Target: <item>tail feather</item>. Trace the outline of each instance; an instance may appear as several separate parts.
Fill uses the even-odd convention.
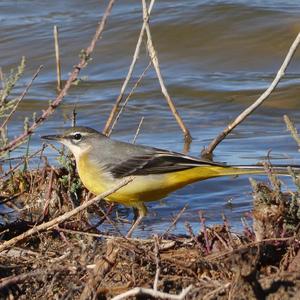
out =
[[[264,165],[239,165],[235,166],[230,166],[236,169],[240,169],[243,173],[242,174],[260,174],[266,173],[266,169]],[[288,170],[289,166],[293,171],[300,174],[300,165],[278,165],[274,164],[276,165],[271,165],[272,170],[273,170],[279,175],[290,175],[289,171]],[[248,171],[249,173],[246,172]]]

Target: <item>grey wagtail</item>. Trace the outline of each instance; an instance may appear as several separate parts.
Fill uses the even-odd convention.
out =
[[[43,136],[44,139],[57,141],[67,146],[71,151],[75,157],[79,175],[85,187],[94,194],[98,195],[113,187],[128,176],[134,176],[133,181],[128,184],[107,197],[105,200],[120,203],[126,206],[133,207],[138,214],[138,217],[126,236],[130,236],[134,229],[140,222],[143,217],[147,214],[147,209],[144,202],[158,200],[165,197],[172,192],[194,182],[220,176],[264,173],[264,167],[259,165],[243,166],[230,166],[166,150],[113,140],[91,128],[85,127],[73,127],[65,131],[61,134]],[[277,168],[282,174],[287,173],[284,165]]]

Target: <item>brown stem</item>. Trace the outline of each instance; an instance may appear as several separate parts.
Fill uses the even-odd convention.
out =
[[[148,15],[146,20],[145,18],[139,35],[135,50],[130,67],[129,68],[127,75],[122,85],[120,93],[112,110],[103,130],[103,134],[107,135],[109,136],[111,132],[111,128],[117,116],[117,115],[121,101],[122,102],[125,91],[129,81],[132,75],[134,67],[139,56],[141,46],[146,26],[148,20],[155,1],[156,0],[151,0],[148,11]]]
[[[126,106],[129,100],[136,89],[144,77],[147,71],[151,65],[151,62],[150,62],[139,77],[124,101],[123,105],[121,107],[116,114],[112,123],[106,135],[109,136],[111,135],[113,130]]]
[[[53,32],[54,38],[55,50],[56,66],[57,84],[57,91],[60,91],[62,87],[61,76],[61,66],[60,55],[59,44],[58,29],[56,25],[54,25]]]
[[[103,31],[108,17],[114,4],[115,0],[110,0],[110,1],[101,20],[91,41],[88,47],[83,51],[79,62],[73,69],[70,75],[63,88],[58,95],[54,101],[50,103],[49,107],[44,111],[41,116],[37,118],[33,124],[29,127],[27,131],[24,132],[9,143],[0,149],[0,155],[6,152],[14,149],[21,143],[30,135],[32,134],[37,127],[51,115],[53,114],[55,110],[60,104],[70,88],[73,82],[77,79],[80,72],[82,68],[86,67],[86,66],[95,47],[97,41],[100,37]]]
[[[184,134],[184,138],[186,143],[191,143],[192,139],[191,135],[188,129],[184,123],[176,108],[174,103],[169,94],[164,82],[160,69],[158,57],[157,52],[155,48],[152,40],[151,33],[149,25],[149,16],[147,8],[146,1],[142,0],[143,8],[143,12],[144,22],[146,22],[147,45],[148,51],[149,51],[149,55],[156,72],[161,89],[161,91],[165,98],[168,104],[170,109],[174,116],[177,122]]]

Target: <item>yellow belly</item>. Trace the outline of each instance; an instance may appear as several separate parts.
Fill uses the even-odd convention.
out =
[[[159,200],[175,189],[170,190],[169,186],[166,182],[168,177],[164,174],[161,175],[136,176],[132,182],[107,197],[106,200],[121,203],[128,206],[135,203],[140,202]],[[85,187],[94,194],[98,195],[117,185],[122,179],[114,179],[111,175],[96,168],[85,159],[82,156],[77,163],[78,173]]]

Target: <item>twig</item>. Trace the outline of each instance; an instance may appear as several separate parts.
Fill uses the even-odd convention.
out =
[[[54,173],[54,168],[51,168],[49,183],[48,190],[46,195],[46,199],[43,211],[42,220],[46,220],[44,219],[47,218],[49,213],[49,207],[51,199],[51,197],[53,189],[54,176],[55,172]]]
[[[243,226],[243,231],[246,237],[250,238],[248,239],[253,239],[254,234],[253,233],[251,230],[249,225],[246,219],[244,218],[246,217],[241,217],[241,222]]]
[[[204,219],[203,212],[201,211],[199,211],[200,222],[202,225],[203,229],[203,233],[205,241],[206,250],[207,254],[210,254],[211,252],[211,247],[208,237],[207,230],[205,222],[205,217]]]
[[[225,249],[229,250],[227,249],[233,249],[233,248],[228,246],[225,240],[214,230],[213,232],[214,234],[225,248]]]
[[[298,132],[292,120],[286,115],[284,115],[284,120],[286,124],[287,128],[290,132],[292,136],[296,142],[299,148],[300,148],[300,137]],[[300,152],[300,149],[299,150]]]
[[[176,300],[183,300],[193,287],[192,285],[191,285],[186,288],[182,290],[182,292],[178,295],[174,295],[167,293],[156,291],[152,289],[146,288],[137,287],[130,290],[112,298],[111,300],[117,300],[128,299],[128,297],[140,295],[149,295],[155,298],[165,299]]]
[[[11,118],[13,114],[14,114],[17,109],[17,108],[20,103],[24,98],[34,81],[43,67],[42,65],[41,65],[34,74],[32,78],[28,84],[15,104],[13,108],[10,112],[9,114],[1,125],[0,130],[1,131],[6,125]]]
[[[208,147],[203,150],[201,155],[210,157],[215,149],[221,141],[225,139],[228,134],[237,126],[243,121],[256,109],[269,97],[272,92],[276,87],[281,79],[285,75],[285,71],[289,64],[300,42],[300,33],[299,33],[290,48],[283,62],[274,79],[270,85],[264,93],[250,106],[246,109],[231,123],[211,142]]]
[[[245,245],[240,246],[239,248],[231,249],[227,251],[225,251],[208,259],[209,261],[214,260],[220,259],[227,256],[231,255],[233,253],[237,253],[246,249],[250,249],[248,248],[259,246],[265,243],[270,242],[289,241],[294,240],[298,241],[297,240],[296,236],[292,236],[290,237],[270,238],[264,239],[257,241],[252,242]]]
[[[154,250],[155,258],[156,268],[156,272],[154,281],[153,286],[153,290],[156,291],[158,290],[158,282],[160,274],[161,269],[160,267],[160,263],[159,246],[159,240],[157,235],[155,235],[154,238]]]
[[[120,93],[112,110],[103,130],[103,134],[109,135],[109,132],[111,132],[111,127],[117,115],[118,110],[121,102],[123,99],[124,94],[129,81],[132,75],[134,67],[138,58],[146,26],[148,20],[152,10],[155,0],[151,0],[148,10],[148,16],[146,20],[145,18],[138,38],[138,39],[134,53],[133,58],[126,77],[121,88],[121,89]]]
[[[142,116],[142,117],[137,128],[135,135],[132,142],[134,145],[139,134],[142,124],[144,120],[144,116]]]
[[[60,227],[56,227],[54,230],[61,231],[66,233],[73,234],[84,235],[97,238],[103,238],[108,240],[121,241],[129,241],[138,242],[142,244],[153,243],[153,239],[149,238],[150,239],[133,238],[129,238],[121,236],[110,235],[98,233],[94,233],[90,232],[73,230]],[[174,245],[174,241],[168,240],[161,240],[161,244],[159,245],[160,249],[161,250],[165,250]]]
[[[205,300],[216,299],[218,295],[220,292],[225,290],[229,288],[231,284],[231,282],[225,284],[220,286],[204,295],[202,299]]]
[[[57,80],[57,90],[60,91],[61,91],[62,87],[61,78],[61,64],[60,59],[59,42],[58,33],[58,29],[56,25],[54,25],[53,31],[55,47],[56,66]]]
[[[143,17],[146,22],[147,44],[147,46],[151,60],[156,72],[161,89],[162,93],[165,97],[170,109],[174,116],[177,122],[184,134],[184,139],[187,144],[189,144],[192,140],[192,138],[189,131],[184,123],[175,106],[173,101],[170,96],[164,83],[164,82],[160,69],[159,63],[158,56],[153,44],[149,24],[149,15],[147,9],[146,0],[142,0],[143,8]]]
[[[151,65],[151,62],[150,62],[139,77],[138,79],[132,88],[130,92],[126,98],[123,105],[122,106],[118,112],[107,134],[107,136],[110,136],[121,115],[125,108],[127,104],[133,93],[140,83],[147,71]]]
[[[115,0],[110,0],[108,5],[105,11],[101,21],[98,26],[90,44],[87,48],[82,54],[79,62],[73,69],[70,75],[63,88],[58,95],[54,101],[50,103],[49,107],[44,111],[41,116],[37,118],[33,124],[29,127],[27,131],[24,132],[17,137],[9,143],[0,149],[0,155],[8,150],[12,150],[18,146],[21,142],[34,132],[37,127],[51,115],[52,115],[57,107],[58,107],[70,88],[73,82],[77,79],[80,72],[82,68],[86,67],[86,66],[95,47],[97,41],[100,37],[103,31],[108,17],[114,4]]]
[[[225,214],[223,213],[222,214],[223,223],[225,227],[225,228],[230,244],[231,248],[234,248],[234,243],[230,230],[230,226],[227,218]]]
[[[185,205],[179,212],[175,217],[173,221],[169,226],[165,232],[161,235],[161,239],[162,238],[168,234],[171,230],[177,223],[180,218],[187,208],[188,205]]]
[[[8,287],[9,286],[23,281],[30,277],[40,276],[44,274],[47,274],[47,272],[39,270],[35,270],[30,272],[18,275],[8,276],[10,277],[2,278],[0,281],[0,291],[4,288]]]
[[[184,222],[186,223],[184,224],[188,233],[194,241],[198,247],[200,251],[203,251],[201,252],[205,253],[205,249],[202,246],[198,239],[195,235],[193,231],[192,227],[188,222]]]
[[[21,157],[21,159],[23,160],[18,163],[13,167],[12,167],[6,172],[2,175],[0,176],[0,180],[6,177],[11,173],[14,171],[23,164],[24,158],[25,157]],[[44,150],[47,146],[48,145],[43,145],[42,149],[40,149],[35,152],[27,157],[28,161],[29,160],[38,154],[43,152]],[[9,162],[13,159],[7,159]],[[38,167],[37,169],[39,169]]]
[[[41,232],[50,229],[58,224],[63,222],[82,211],[88,207],[92,205],[101,199],[102,199],[113,193],[121,188],[126,185],[134,179],[134,177],[127,177],[116,185],[107,191],[95,197],[90,200],[85,202],[79,206],[72,210],[52,220],[34,227],[27,231],[7,241],[0,245],[0,252],[8,248],[30,236],[38,232]]]
[[[103,218],[107,220],[110,225],[114,228],[121,237],[125,238],[123,234],[121,232],[118,227],[115,223],[115,222],[110,219],[109,215],[98,206],[98,208],[103,215]]]

